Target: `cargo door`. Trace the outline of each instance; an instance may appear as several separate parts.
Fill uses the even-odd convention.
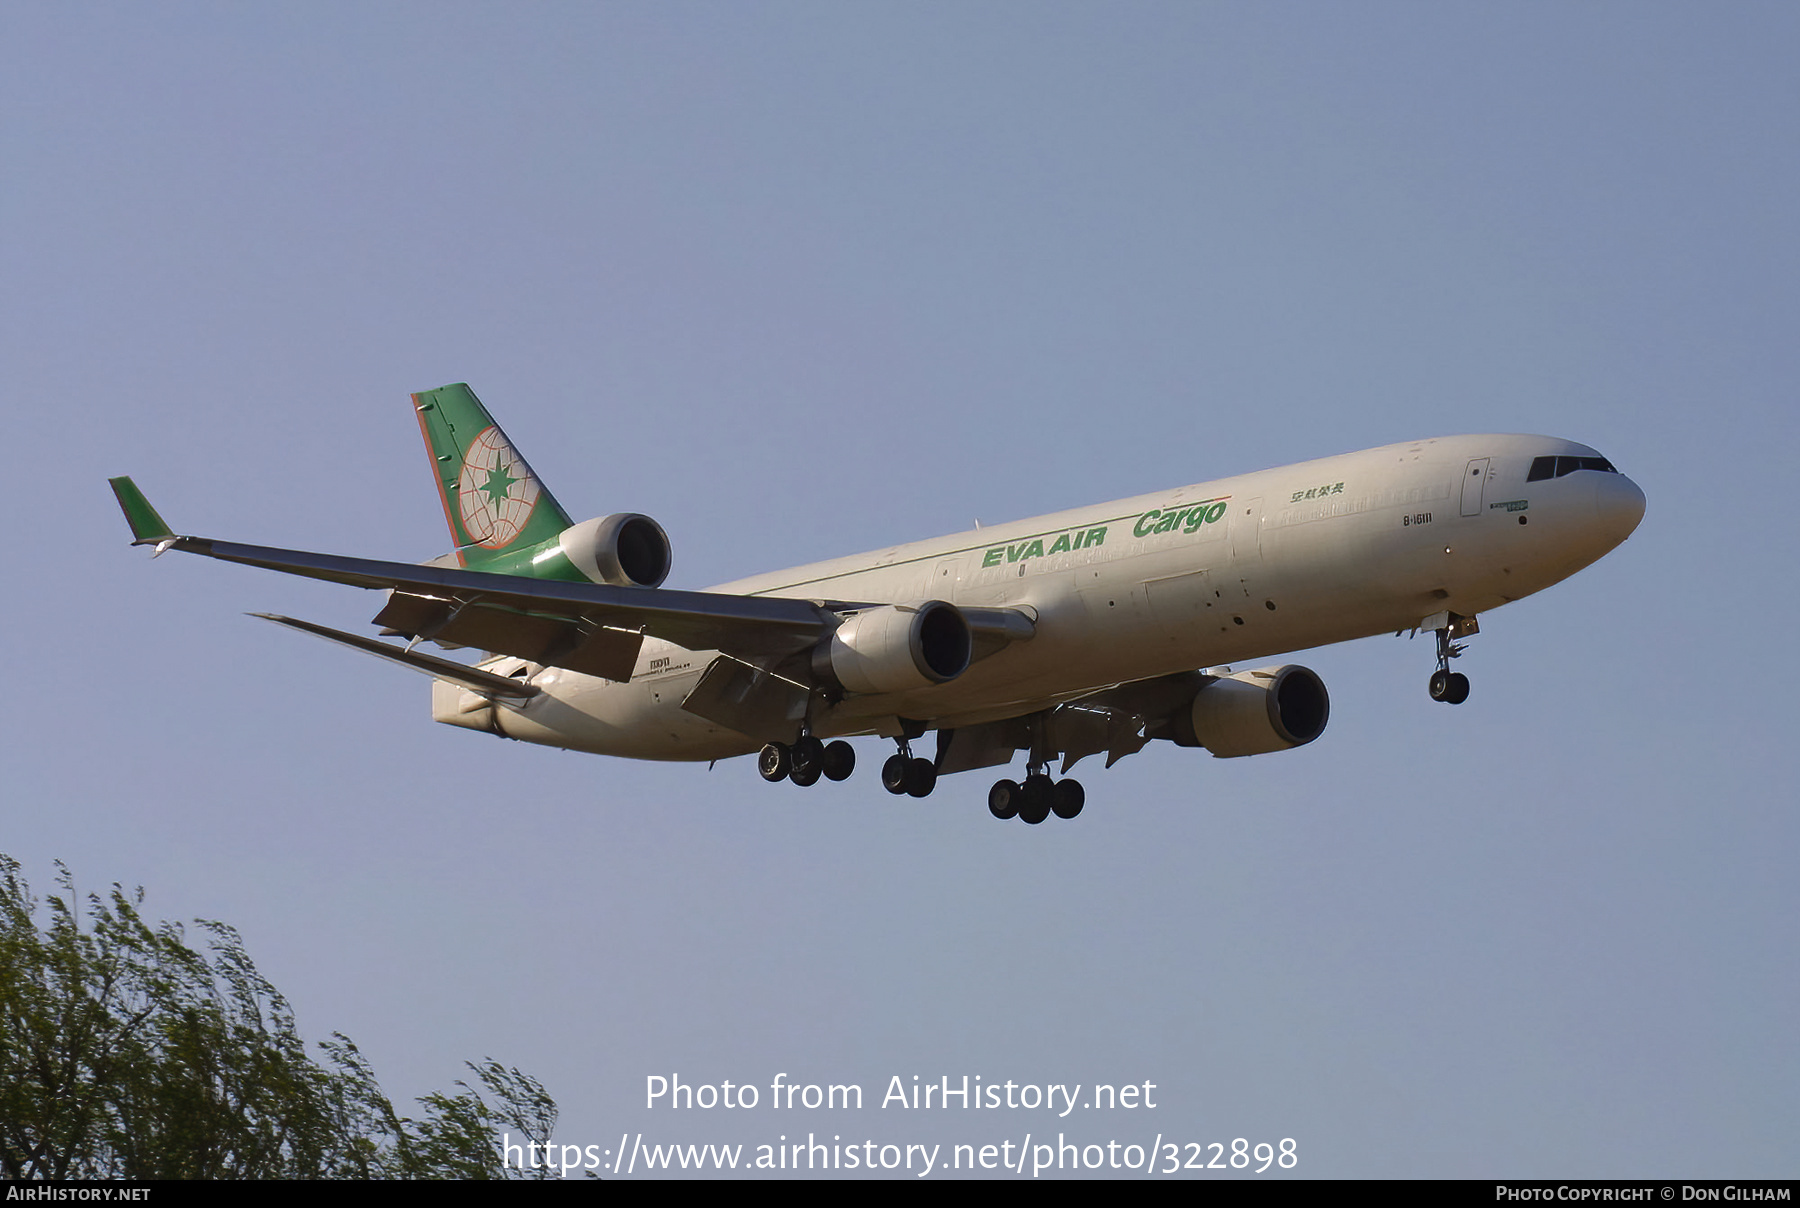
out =
[[[1461,503],[1461,515],[1465,517],[1480,516],[1484,505],[1484,497],[1490,459],[1486,458],[1471,459],[1467,464],[1463,477]]]

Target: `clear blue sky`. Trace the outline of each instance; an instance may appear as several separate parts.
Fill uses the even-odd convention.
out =
[[[1304,1176],[1794,1176],[1800,1099],[1793,520],[1800,307],[1800,11],[1788,4],[1142,4],[84,5],[9,3],[0,9],[0,345],[15,527],[3,609],[10,686],[0,702],[0,844],[46,889],[59,857],[89,886],[143,884],[154,915],[231,921],[312,1036],[351,1034],[397,1098],[447,1086],[465,1059],[490,1055],[539,1075],[565,1110],[559,1141],[770,1141],[810,1130],[858,1141],[986,1143],[1065,1131],[1080,1142],[1296,1138]],[[130,472],[180,531],[369,556],[424,560],[447,543],[406,395],[459,379],[471,382],[571,512],[647,511],[674,539],[674,585],[690,587],[933,534],[1428,434],[1525,430],[1594,444],[1646,490],[1650,510],[1636,537],[1574,580],[1486,617],[1462,664],[1475,692],[1454,711],[1426,700],[1429,644],[1387,638],[1305,653],[1333,692],[1331,729],[1303,751],[1229,762],[1159,744],[1105,772],[1082,765],[1090,806],[1076,823],[1029,828],[988,818],[983,773],[949,779],[923,804],[883,793],[870,740],[854,781],[805,791],[763,785],[750,767],[637,764],[502,743],[429,722],[423,679],[243,616],[271,610],[359,630],[379,603],[361,592],[132,549],[103,479]],[[909,1114],[873,1106],[891,1076],[1158,1085],[1153,1112]],[[646,1075],[767,1084],[778,1071],[797,1082],[860,1082],[871,1106],[837,1116],[644,1110]]]

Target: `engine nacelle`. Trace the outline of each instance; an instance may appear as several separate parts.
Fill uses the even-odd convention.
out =
[[[851,615],[814,651],[814,673],[852,693],[873,694],[905,691],[955,679],[968,667],[973,652],[969,623],[952,604],[936,601],[871,608]]]
[[[1206,684],[1196,695],[1186,715],[1187,731],[1176,739],[1182,745],[1202,745],[1217,757],[1226,758],[1272,752],[1307,744],[1323,733],[1329,717],[1329,697],[1323,681],[1312,670],[1296,664],[1229,674]]]
[[[621,586],[658,587],[666,580],[672,565],[671,547],[665,532],[657,522],[645,515],[625,513],[584,521],[563,531],[557,539],[561,551],[577,569],[591,581]]]

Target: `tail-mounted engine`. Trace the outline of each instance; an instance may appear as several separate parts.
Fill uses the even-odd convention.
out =
[[[1323,681],[1312,670],[1295,664],[1230,674],[1210,681],[1198,691],[1189,709],[1175,717],[1175,739],[1178,745],[1206,747],[1214,756],[1225,758],[1272,752],[1308,744],[1324,732],[1329,716],[1329,697]]]
[[[591,581],[621,586],[658,587],[666,580],[672,565],[671,547],[665,532],[657,522],[646,515],[628,513],[587,520],[565,530],[556,538],[561,551],[576,568]]]
[[[813,672],[821,681],[835,684],[847,692],[862,694],[906,691],[952,680],[968,668],[972,654],[972,636],[969,622],[956,607],[941,600],[916,604],[879,606],[851,614],[813,653]]]

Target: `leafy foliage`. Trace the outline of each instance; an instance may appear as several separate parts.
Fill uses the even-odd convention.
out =
[[[491,1178],[540,1174],[503,1166],[498,1137],[508,1131],[521,1143],[550,1140],[557,1107],[536,1080],[491,1060],[469,1065],[477,1085],[457,1081],[458,1093],[425,1095],[419,1119],[399,1117],[353,1042],[340,1034],[321,1044],[325,1065],[309,1058],[287,1001],[255,968],[233,928],[206,921],[207,954],[188,946],[182,926],[141,917],[142,890],[88,896],[85,930],[71,874],[59,865],[59,894],[44,900],[45,923],[15,860],[0,854],[0,1178],[82,1179],[319,1178]]]

